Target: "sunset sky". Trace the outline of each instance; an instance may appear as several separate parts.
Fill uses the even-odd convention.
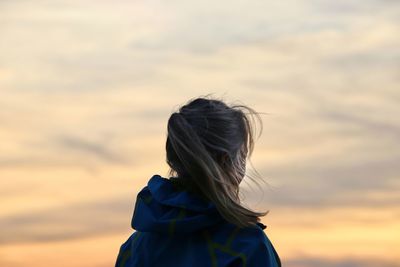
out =
[[[100,267],[113,266],[120,246],[134,230],[129,227],[136,196],[153,174],[167,175],[168,167],[165,160],[166,127],[169,116],[191,98],[211,94],[230,103],[243,103],[262,113],[263,131],[257,143],[250,163],[268,181],[261,191],[246,178],[240,186],[248,205],[257,210],[271,210],[261,221],[268,226],[265,231],[277,250],[285,267],[400,267],[400,2],[391,0],[354,0],[210,1],[47,0],[2,0],[0,7],[0,267]]]

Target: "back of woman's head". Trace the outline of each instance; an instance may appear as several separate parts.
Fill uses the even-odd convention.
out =
[[[172,113],[168,121],[168,134],[166,144],[167,162],[170,167],[169,175],[176,175],[190,188],[204,198],[214,203],[222,216],[228,221],[240,227],[245,227],[254,225],[260,221],[259,217],[264,216],[270,211],[258,212],[242,207],[239,193],[239,185],[246,174],[246,159],[251,156],[254,146],[254,133],[252,121],[245,111],[259,118],[257,113],[249,107],[239,104],[229,106],[221,100],[213,99],[207,96],[192,99],[186,104],[180,107],[177,112]]]

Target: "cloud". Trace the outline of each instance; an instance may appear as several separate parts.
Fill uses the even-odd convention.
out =
[[[1,234],[0,244],[7,244],[25,242],[35,242],[58,241],[69,239],[80,238],[91,236],[96,236],[121,232],[121,230],[130,228],[130,221],[134,205],[134,197],[131,195],[118,198],[90,202],[78,203],[63,207],[54,208],[37,212],[30,212],[28,209],[24,214],[16,215],[0,219],[0,236]]]
[[[68,135],[60,135],[54,137],[52,142],[56,147],[61,146],[61,150],[60,148],[59,151],[74,151],[81,154],[93,155],[102,160],[106,162],[115,163],[128,163],[125,157],[117,154],[109,149],[106,144],[104,144],[97,142],[88,140],[80,137]]]
[[[315,9],[315,13],[322,13],[326,16],[328,15],[335,16],[336,20],[343,16],[353,16],[366,14],[369,15],[374,11],[378,10],[382,12],[383,11],[390,10],[390,8],[395,8],[399,5],[398,1],[388,0],[380,1],[382,0],[359,0],[349,1],[341,0],[332,2],[328,0],[317,0],[309,2]],[[381,3],[384,2],[384,4]]]
[[[386,136],[391,137],[396,139],[400,138],[400,120],[397,124],[383,121],[385,118],[375,119],[370,117],[368,113],[363,116],[359,116],[349,112],[347,113],[336,111],[323,111],[318,114],[323,119],[328,119],[330,122],[334,122],[340,124],[345,127],[347,126],[360,128],[360,132],[365,132],[375,137],[380,136],[378,137],[383,138]]]
[[[267,202],[278,206],[326,208],[338,206],[371,207],[395,206],[400,202],[400,198],[393,197],[390,192],[394,193],[400,189],[400,184],[395,185],[398,178],[400,155],[396,157],[380,159],[375,159],[371,157],[367,160],[358,160],[348,163],[332,163],[321,159],[305,161],[300,163],[294,164],[280,165],[277,167],[268,167],[257,170],[264,175],[266,181],[272,184],[281,184],[271,189],[266,187],[264,191],[268,198]],[[369,193],[376,192],[388,192],[379,198],[370,198]]]
[[[34,136],[38,139],[33,141],[18,140],[18,142],[23,143],[25,148],[23,151],[16,151],[0,157],[0,167],[7,169],[13,169],[34,168],[38,169],[49,168],[79,168],[92,174],[97,173],[99,166],[109,165],[132,166],[135,164],[134,160],[127,155],[110,148],[110,144],[107,144],[108,137],[105,134],[101,139],[92,135],[85,137],[81,137],[77,135],[58,134],[54,133],[43,133],[43,135]]]
[[[283,259],[281,264],[288,267],[398,267],[398,261],[390,261],[382,259],[374,258],[370,259],[366,258],[361,259],[355,258],[347,258],[332,260],[326,258],[322,258],[304,257],[305,258],[300,258],[287,260]]]
[[[16,267],[18,267],[22,266],[18,263],[16,263],[7,259],[3,259],[3,256],[0,256],[0,266]]]
[[[18,195],[27,206],[25,213],[0,220],[1,243],[13,243],[55,241],[116,232],[128,226],[133,205],[128,196],[34,212],[29,212],[29,205],[37,204],[37,197],[44,193],[51,199],[54,189],[66,190],[46,183],[46,178],[62,186],[68,178],[69,186],[77,189],[77,198],[95,193],[81,191],[91,187],[90,180],[82,187],[81,175],[69,180],[69,170],[76,167],[92,171],[99,169],[107,175],[117,164],[132,168],[129,148],[135,147],[135,154],[144,151],[135,161],[142,163],[141,172],[150,167],[163,149],[156,148],[171,107],[186,98],[209,88],[227,88],[232,97],[243,99],[265,112],[273,113],[266,126],[264,144],[259,149],[257,169],[277,186],[267,193],[267,203],[285,208],[311,211],[349,207],[354,208],[389,209],[398,206],[399,144],[398,95],[398,2],[370,0],[364,1],[234,1],[173,1],[168,2],[88,1],[53,2],[3,1],[0,16],[2,41],[0,45],[1,70],[0,87],[2,157],[0,167],[20,179],[1,181],[10,191],[0,195],[7,197]],[[287,262],[287,266],[382,266],[389,267],[391,263],[345,259],[338,261],[314,258],[304,258]],[[126,182],[113,183],[110,175],[105,184],[113,184],[114,193],[126,190]],[[106,195],[111,188],[99,187],[100,195]],[[37,168],[36,177],[22,167]],[[294,216],[289,212],[281,221],[290,221]],[[46,167],[56,167],[55,177],[48,171]],[[18,186],[17,181],[29,180],[33,182]],[[62,193],[58,201],[70,201]],[[322,223],[313,217],[309,220],[318,225]],[[31,188],[31,195],[23,196]]]

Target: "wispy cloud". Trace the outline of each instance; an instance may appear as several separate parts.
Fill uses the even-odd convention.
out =
[[[304,257],[306,258],[293,259],[287,260],[282,261],[284,266],[293,267],[351,267],[395,267],[399,264],[395,261],[391,261],[372,258],[372,259],[365,258],[363,259],[354,258],[334,259],[332,260],[321,258]]]
[[[104,161],[114,163],[126,163],[127,161],[123,156],[118,154],[110,149],[107,144],[102,144],[98,142],[91,141],[75,136],[60,135],[62,136],[56,136],[53,140],[55,147],[61,151],[65,150],[76,151],[76,152],[95,156]],[[62,148],[57,148],[58,145]]]
[[[129,215],[133,211],[135,196],[122,196],[119,198],[80,203],[33,212],[26,210],[24,214],[16,215],[5,218],[0,218],[0,232],[1,234],[0,245],[15,243],[58,241],[88,237],[120,232],[123,229],[130,229],[130,219]]]
[[[54,168],[79,168],[93,174],[100,165],[113,165],[126,166],[135,164],[135,159],[128,155],[116,152],[115,148],[111,149],[110,144],[106,144],[108,139],[104,138],[98,141],[94,141],[94,133],[85,137],[79,137],[76,135],[50,135],[39,136],[38,140],[30,141],[24,141],[20,140],[29,150],[21,152],[15,151],[7,155],[0,156],[0,168],[9,170],[18,168],[21,169],[44,169],[49,167]]]

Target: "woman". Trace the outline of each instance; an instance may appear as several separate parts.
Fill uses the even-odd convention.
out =
[[[229,106],[220,100],[210,98],[206,96],[191,100],[171,115],[168,121],[168,134],[166,142],[166,161],[170,167],[168,179],[156,174],[151,177],[145,187],[138,193],[131,223],[132,228],[137,230],[121,245],[115,267],[148,267],[152,266],[173,267],[274,267],[281,266],[280,258],[264,231],[266,226],[260,222],[260,216],[265,216],[268,212],[256,212],[241,205],[239,194],[239,185],[245,175],[246,167],[246,158],[251,155],[254,145],[254,135],[251,122],[243,110],[256,114],[252,109],[243,105],[235,105]]]

